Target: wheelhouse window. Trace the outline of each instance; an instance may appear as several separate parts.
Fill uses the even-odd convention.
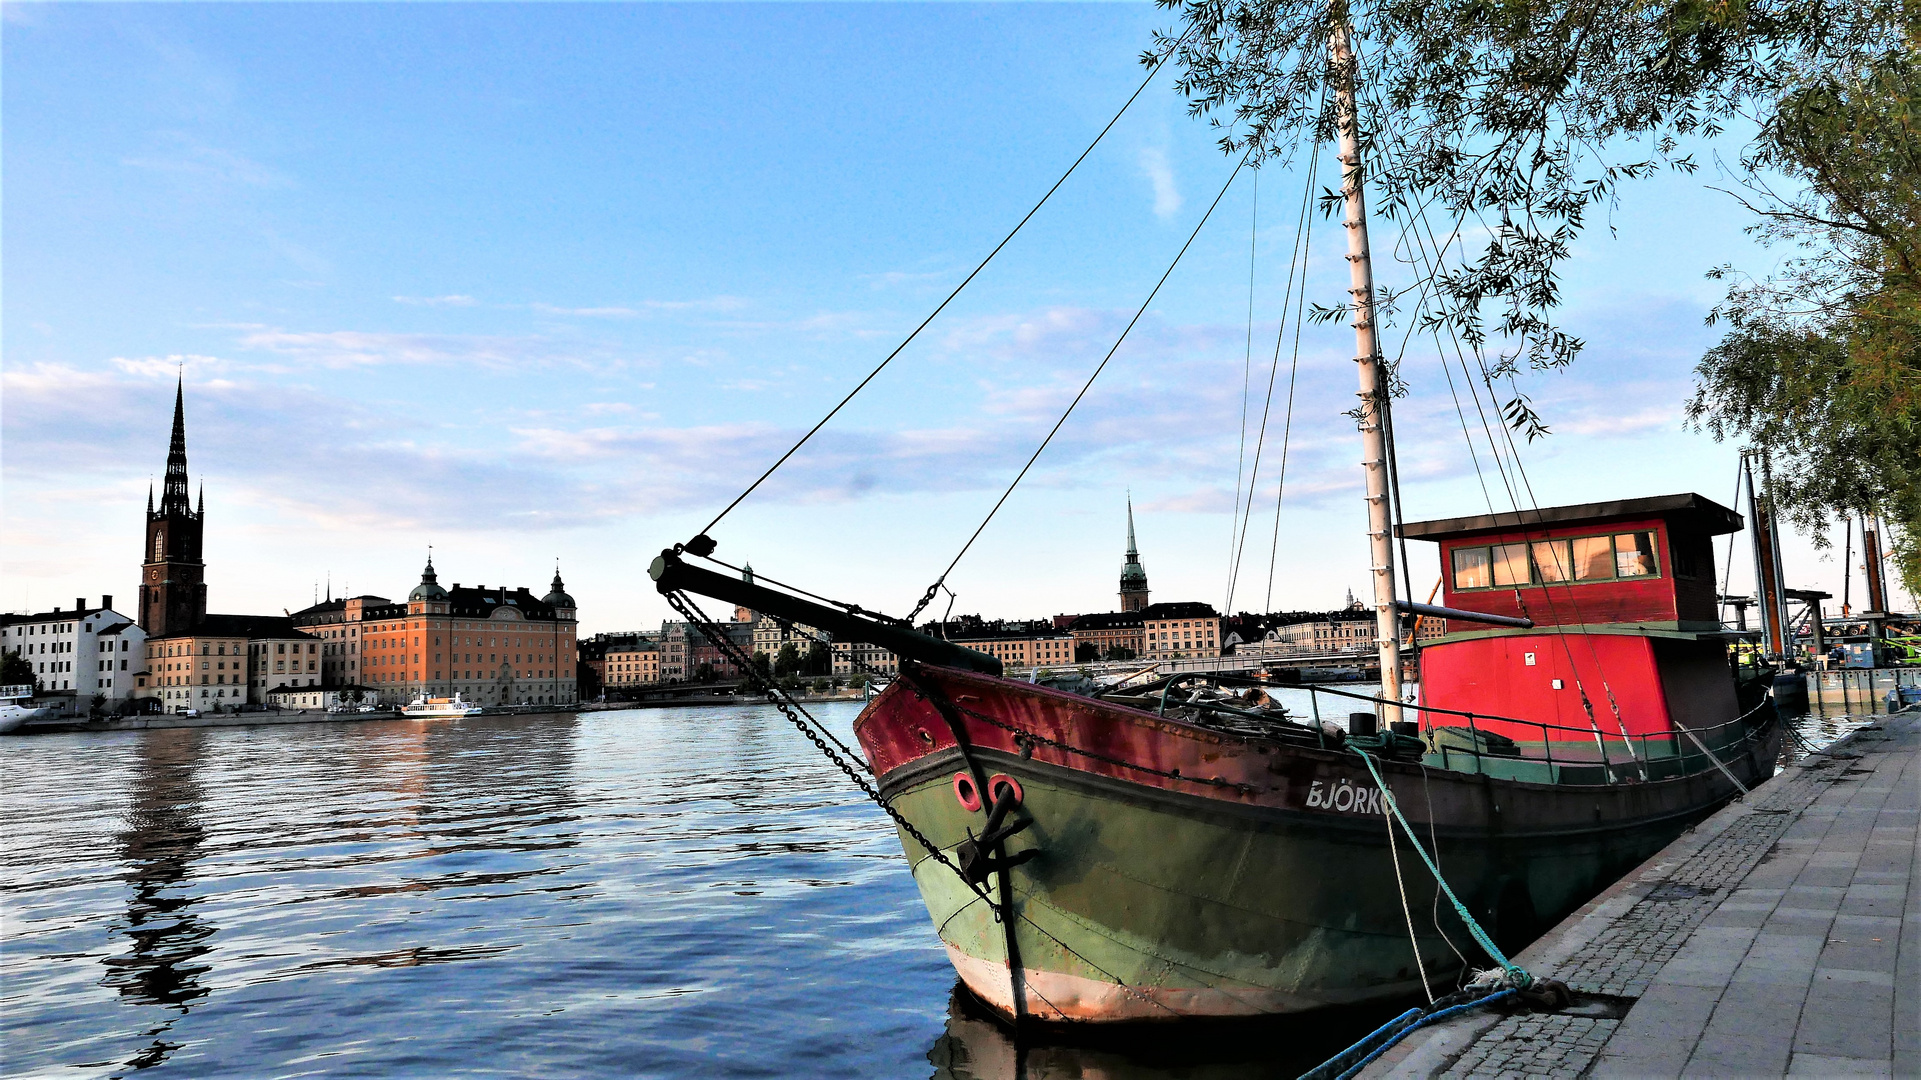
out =
[[[1619,578],[1653,576],[1657,571],[1654,541],[1654,535],[1650,530],[1616,535],[1613,539],[1616,558],[1616,573]]]
[[[1489,550],[1485,548],[1456,548],[1452,554],[1455,589],[1474,589],[1488,587],[1491,583],[1489,560]]]
[[[1510,544],[1454,548],[1451,557],[1454,589],[1461,590],[1630,579],[1659,576],[1660,570],[1654,531],[1646,530],[1625,533]]]
[[[1491,550],[1493,567],[1493,578],[1495,586],[1509,586],[1530,584],[1527,544],[1522,544],[1495,545]]]
[[[1576,538],[1572,542],[1574,580],[1605,580],[1613,577],[1613,550],[1611,537],[1606,536]]]
[[[1531,544],[1535,580],[1545,583],[1556,583],[1568,581],[1572,576],[1572,559],[1570,542],[1563,540],[1535,542]]]

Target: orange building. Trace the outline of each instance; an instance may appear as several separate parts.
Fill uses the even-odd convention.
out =
[[[458,692],[468,702],[485,705],[530,704],[570,705],[577,701],[576,602],[566,592],[557,570],[547,595],[536,599],[527,588],[440,587],[431,558],[406,603],[388,603],[376,596],[329,602],[295,613],[294,622],[303,631],[322,640],[329,650],[328,667],[339,683],[357,683],[372,689],[383,703],[403,703],[417,696],[448,696]]]
[[[660,682],[661,648],[651,641],[641,641],[627,647],[608,650],[604,659],[603,685],[611,689],[655,685]]]

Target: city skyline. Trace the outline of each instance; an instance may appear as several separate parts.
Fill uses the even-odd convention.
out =
[[[214,610],[297,610],[321,588],[400,592],[428,543],[466,576],[534,587],[560,558],[592,632],[666,617],[643,572],[654,550],[690,535],[914,325],[1044,187],[1141,78],[1133,57],[1162,16],[1150,8],[772,8],[747,21],[700,9],[299,9],[9,7],[6,39],[10,254],[42,272],[12,281],[4,299],[6,550],[0,609],[36,609],[81,593],[133,595],[122,552],[166,426],[163,388],[182,370],[203,438],[195,452],[224,528],[207,539]],[[904,613],[996,497],[1191,227],[1228,168],[1161,79],[1030,230],[883,380],[718,533],[722,557],[878,610]],[[1240,180],[1125,349],[952,580],[970,611],[1086,610],[1111,593],[1115,521],[1131,486],[1160,594],[1224,604],[1238,465],[1244,376],[1258,421],[1301,176],[1277,167],[1261,175],[1253,327],[1247,325],[1253,178]],[[1564,317],[1589,348],[1572,372],[1523,378],[1555,434],[1521,451],[1542,504],[1687,491],[1730,502],[1736,450],[1679,428],[1692,362],[1716,335],[1700,322],[1719,290],[1701,275],[1715,264],[1772,265],[1740,232],[1749,220],[1703,176],[1633,183],[1572,260]],[[1267,585],[1273,438],[1233,610],[1328,608],[1366,576],[1348,345],[1339,326],[1306,330],[1272,603]],[[1397,417],[1410,519],[1486,509],[1439,367],[1415,347]],[[1838,561],[1790,537],[1789,583],[1841,594]],[[1338,226],[1314,228],[1310,300],[1338,298]],[[1416,544],[1417,586],[1437,570]]]

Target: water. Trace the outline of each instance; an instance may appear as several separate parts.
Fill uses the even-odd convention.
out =
[[[1293,1076],[1373,1019],[1264,1028],[1226,1040],[1016,1048],[992,1023],[950,1003],[956,985],[886,820],[770,708],[728,706],[584,714],[39,736],[0,740],[1,805],[8,827],[0,908],[0,1007],[6,1026],[0,1068],[8,1076],[352,1076],[879,1076],[968,1078],[1074,1076],[1102,1068],[1115,1077]],[[814,710],[845,734],[858,705],[825,705]]]
[[[10,1076],[120,1076],[151,1068],[160,1076],[896,1076],[960,1080],[1100,1076],[1138,1080],[1295,1076],[1399,1010],[1382,1009],[1220,1031],[1145,1034],[1019,1047],[955,992],[955,981],[884,817],[772,710],[749,705],[584,714],[19,737],[0,740],[0,808],[8,825],[0,906],[0,1072]],[[845,737],[858,705],[812,707]],[[1825,742],[1856,721],[1807,719],[1802,728]]]

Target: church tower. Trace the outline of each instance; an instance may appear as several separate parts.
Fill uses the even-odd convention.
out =
[[[198,511],[190,505],[185,444],[183,386],[177,383],[170,447],[160,508],[155,511],[151,488],[149,494],[139,602],[138,622],[150,638],[194,633],[203,622],[207,606],[202,553],[204,487]]]
[[[1128,526],[1127,549],[1120,579],[1120,611],[1125,612],[1143,611],[1149,604],[1149,591],[1147,577],[1138,552],[1130,497],[1128,503]]]

